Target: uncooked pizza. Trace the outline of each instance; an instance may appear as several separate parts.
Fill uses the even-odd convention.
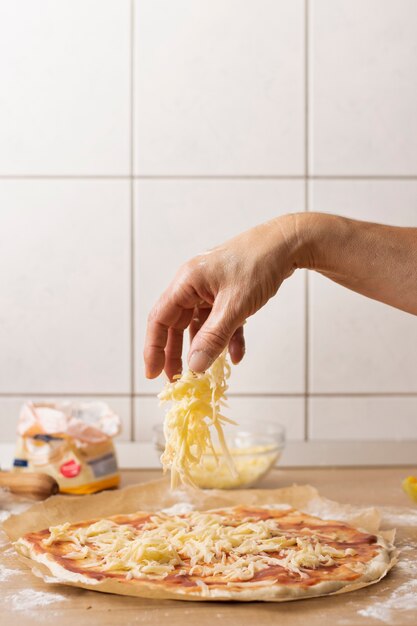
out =
[[[61,582],[94,589],[135,596],[197,600],[283,601],[337,593],[358,588],[377,581],[386,573],[392,564],[393,547],[380,536],[366,533],[342,522],[323,520],[282,505],[275,507],[237,507],[179,514],[164,512],[140,512],[73,524],[67,523],[25,535],[14,544],[21,554],[38,564],[38,568]]]

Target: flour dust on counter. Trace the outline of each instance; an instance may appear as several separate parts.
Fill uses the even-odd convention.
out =
[[[408,539],[406,544],[401,549],[401,557],[397,564],[396,569],[404,576],[405,580],[394,589],[383,599],[375,598],[371,595],[369,598],[369,605],[365,608],[358,610],[358,614],[364,617],[376,619],[386,624],[394,626],[398,623],[398,619],[402,612],[417,612],[417,562],[415,556],[417,549],[417,542]],[[410,514],[404,514],[404,520],[412,516],[414,512]]]
[[[12,569],[7,567],[1,563],[0,564],[0,583],[6,581],[15,576],[19,575],[19,570]]]
[[[49,591],[45,592],[27,588],[16,592],[16,593],[6,596],[6,602],[9,602],[12,610],[19,611],[26,611],[35,610],[38,608],[43,607],[67,600],[67,598],[61,594]]]
[[[399,616],[398,612],[405,611],[411,611],[415,612],[417,609],[417,580],[413,579],[403,583],[392,592],[386,599],[372,602],[365,608],[359,610],[358,614],[367,618],[373,618],[390,625],[395,626],[399,623],[398,620]]]

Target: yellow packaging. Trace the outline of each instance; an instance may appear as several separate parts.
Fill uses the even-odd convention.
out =
[[[115,450],[112,438],[120,432],[120,418],[103,402],[83,403],[28,403],[22,406],[18,424],[18,438],[13,468],[14,472],[42,472],[51,475],[58,483],[61,493],[78,494],[92,493],[105,489],[114,488],[119,485],[120,477]]]

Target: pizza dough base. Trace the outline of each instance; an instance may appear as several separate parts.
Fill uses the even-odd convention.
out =
[[[191,601],[260,601],[277,602],[331,595],[353,591],[372,584],[376,583],[384,577],[397,560],[397,552],[393,545],[381,535],[377,535],[375,546],[379,546],[379,552],[374,558],[365,564],[365,572],[353,582],[349,581],[321,581],[306,589],[294,586],[273,584],[262,586],[246,587],[242,585],[242,589],[232,589],[211,587],[183,588],[168,589],[150,580],[119,580],[112,578],[95,582],[91,578],[80,573],[67,570],[58,563],[47,553],[40,554],[35,551],[31,543],[23,539],[19,539],[19,546],[25,554],[22,558],[34,573],[50,583],[65,584],[103,592],[147,598],[160,599],[177,599]],[[38,565],[33,569],[34,562]]]

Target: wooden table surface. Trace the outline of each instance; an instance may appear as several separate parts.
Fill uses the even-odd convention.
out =
[[[157,626],[211,626],[284,624],[288,626],[356,626],[392,624],[405,626],[417,624],[417,580],[410,580],[417,577],[417,505],[414,511],[410,502],[401,489],[401,480],[416,469],[407,467],[391,468],[295,469],[275,470],[259,487],[279,487],[295,483],[315,485],[323,496],[343,502],[359,505],[376,505],[382,507],[408,507],[401,513],[407,516],[407,527],[402,527],[398,534],[397,545],[406,545],[406,560],[378,584],[346,595],[285,603],[198,603],[175,601],[154,601],[111,595],[59,585],[49,585],[21,566],[9,544],[4,541],[0,549],[0,582],[2,590],[0,604],[0,626],[41,624],[59,626],[111,626],[137,624]],[[123,485],[138,483],[160,477],[160,471],[124,471]]]

